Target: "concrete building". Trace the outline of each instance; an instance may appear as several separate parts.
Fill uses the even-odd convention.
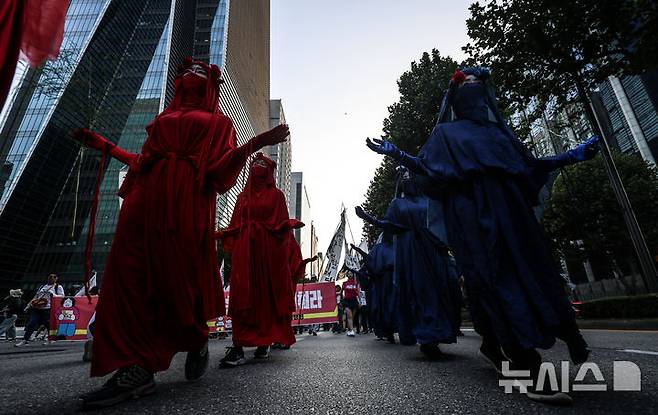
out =
[[[83,281],[83,254],[94,185],[99,163],[99,152],[84,150],[67,135],[75,128],[88,126],[129,151],[139,151],[146,137],[145,125],[164,108],[173,95],[173,81],[179,64],[185,56],[216,64],[222,68],[224,83],[220,93],[220,109],[233,119],[240,145],[269,127],[269,0],[71,0],[67,14],[63,44],[59,59],[36,70],[20,67],[6,105],[0,117],[0,288],[34,288],[49,272],[57,272],[65,286]],[[116,194],[123,165],[112,160],[106,168],[102,185],[92,263],[101,277],[118,218],[119,200]],[[234,188],[218,198],[217,225],[227,225],[235,201],[245,181],[243,175]]]
[[[276,185],[285,195],[287,203],[290,203],[291,193],[291,178],[292,156],[292,147],[291,138],[289,135],[287,141],[274,146],[268,146],[263,151],[273,160],[277,163],[276,180]],[[285,124],[286,121],[281,99],[270,100],[270,110],[269,127],[272,128],[280,124]]]
[[[303,222],[307,225],[300,229],[294,231],[295,237],[300,246],[303,258],[309,258],[315,256],[317,252],[318,237],[316,229],[312,219],[310,199],[304,181],[302,172],[291,172],[291,196],[288,207],[289,211],[289,216]],[[319,263],[317,261],[307,267],[307,276],[318,276],[319,272]]]

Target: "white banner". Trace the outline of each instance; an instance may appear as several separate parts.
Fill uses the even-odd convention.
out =
[[[334,235],[326,252],[325,261],[325,267],[320,282],[335,282],[337,274],[344,242],[345,238],[345,210],[342,210],[340,223]]]
[[[344,266],[354,270],[358,270],[361,266],[361,262],[352,251],[352,250],[345,239],[344,247],[345,245],[345,255]]]
[[[89,290],[97,285],[97,272],[93,270],[93,273],[89,281]],[[77,297],[84,296],[85,294],[85,289],[84,284],[83,287],[74,295]]]

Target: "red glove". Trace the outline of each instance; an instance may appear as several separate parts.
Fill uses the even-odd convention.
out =
[[[316,255],[311,258],[304,259],[302,262],[304,266],[305,266],[310,263],[315,261],[318,260],[318,256]]]
[[[304,227],[305,225],[304,223],[296,219],[288,219],[277,226],[274,230],[275,233],[278,233],[287,232],[293,229],[298,229]]]
[[[112,143],[102,136],[86,128],[81,128],[73,131],[72,136],[75,140],[79,141],[87,146],[107,153],[118,160],[130,166],[137,156],[137,154],[128,152],[119,147],[115,144]]]
[[[80,128],[73,131],[72,137],[76,140],[91,148],[96,149],[100,151],[105,151],[109,152],[112,146],[116,146],[110,142],[106,139],[100,135],[88,129],[84,128]]]
[[[288,125],[282,124],[277,126],[270,130],[253,137],[250,141],[252,145],[252,153],[257,151],[265,147],[270,145],[274,145],[285,141],[290,134]]]

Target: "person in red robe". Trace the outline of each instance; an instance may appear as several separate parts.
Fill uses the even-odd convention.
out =
[[[269,358],[269,346],[276,342],[288,347],[296,341],[291,325],[292,315],[295,310],[294,296],[296,280],[302,260],[300,252],[294,250],[292,230],[305,225],[295,219],[290,219],[284,194],[275,186],[274,173],[276,163],[259,152],[252,163],[245,189],[238,197],[229,227],[224,231],[218,232],[217,236],[222,239],[224,250],[231,253],[231,293],[229,301],[229,311],[233,324],[233,346],[228,348],[226,355],[221,362],[221,367],[233,367],[246,363],[243,347],[257,347],[254,358]]]
[[[0,5],[0,110],[3,106],[10,89],[16,66],[19,56],[34,68],[38,67],[46,58],[53,59],[57,57],[63,37],[65,17],[68,7],[68,0],[1,0]]]
[[[208,320],[225,314],[223,292],[217,263],[214,236],[217,193],[223,193],[233,187],[249,156],[258,149],[284,141],[289,134],[288,127],[283,124],[251,139],[246,145],[238,147],[233,123],[218,108],[220,69],[186,58],[174,82],[174,96],[167,108],[146,126],[148,136],[140,154],[128,153],[90,130],[80,129],[73,134],[75,138],[126,163],[130,168],[119,193],[124,198],[101,286],[102,292],[97,307],[91,369],[91,376],[102,376],[117,371],[104,387],[81,397],[82,407],[87,409],[111,405],[126,399],[145,395],[154,391],[153,373],[168,369],[175,352],[188,351],[184,375],[190,381],[202,376],[208,366]]]

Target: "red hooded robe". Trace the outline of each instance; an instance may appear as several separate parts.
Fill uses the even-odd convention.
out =
[[[34,68],[38,67],[47,58],[53,59],[57,57],[63,37],[65,18],[68,6],[68,0],[1,0],[0,5],[0,109],[2,108],[10,88],[19,56],[19,51],[23,58]]]
[[[130,170],[119,193],[124,197],[115,235],[103,277],[97,312],[91,376],[102,376],[122,367],[136,364],[153,373],[167,369],[175,352],[199,350],[207,340],[208,333],[207,320],[225,314],[222,284],[219,277],[213,233],[214,229],[216,194],[226,192],[234,185],[249,153],[249,146],[238,147],[232,121],[218,111],[219,68],[194,61],[204,67],[208,74],[207,81],[193,75],[186,77],[181,73],[176,79],[174,96],[170,105],[147,126],[148,137],[139,155],[129,155]],[[188,67],[193,63],[188,58],[183,67]]]
[[[301,222],[289,218],[285,198],[282,192],[275,187],[274,172],[276,164],[260,152],[256,157],[252,166],[245,190],[239,195],[228,230],[222,233],[224,250],[232,253],[231,282],[231,294],[229,302],[229,314],[233,320],[233,343],[237,346],[268,346],[275,342],[290,346],[295,340],[291,324],[292,315],[295,310],[294,298],[296,269],[291,269],[291,258],[296,255],[291,249],[292,229],[304,226]]]

